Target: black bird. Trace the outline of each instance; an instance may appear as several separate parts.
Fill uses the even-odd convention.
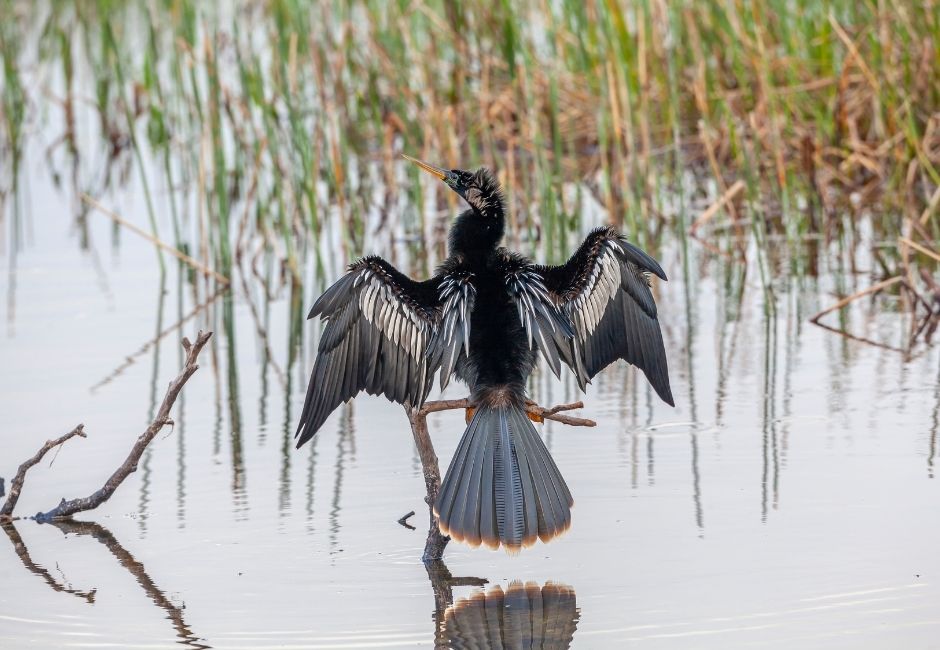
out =
[[[429,395],[434,375],[439,372],[442,390],[453,376],[469,385],[473,414],[444,479],[434,508],[442,532],[472,545],[503,546],[512,551],[541,539],[546,542],[568,528],[573,500],[565,481],[525,411],[526,383],[540,353],[557,376],[563,361],[575,374],[581,389],[606,366],[621,358],[641,369],[662,400],[673,406],[663,342],[647,274],[667,279],[659,264],[609,226],[593,230],[566,264],[546,267],[499,246],[505,228],[505,207],[500,185],[485,167],[473,172],[441,169],[405,156],[460,195],[470,207],[458,216],[449,233],[449,256],[430,280],[413,281],[377,255],[361,258],[317,300],[307,318],[318,316],[326,322],[296,435],[298,447],[309,441],[335,408],[364,390],[402,404],[421,405]]]

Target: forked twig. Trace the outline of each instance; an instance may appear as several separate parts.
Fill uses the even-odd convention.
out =
[[[583,402],[579,401],[569,404],[558,405],[550,408],[541,407],[531,400],[527,400],[526,405],[527,412],[543,419],[556,421],[572,426],[581,426],[592,427],[596,426],[596,422],[589,419],[558,414],[561,412],[583,408]],[[466,398],[461,399],[441,400],[426,402],[418,411],[418,415],[425,416],[431,413],[440,411],[472,408],[473,404]]]
[[[47,452],[69,441],[72,437],[79,436],[83,438],[88,437],[83,428],[84,424],[79,424],[69,432],[54,440],[47,440],[43,446],[30,458],[21,464],[11,482],[10,492],[0,511],[0,522],[7,522],[13,520],[13,512],[21,492],[28,470],[40,462]]]
[[[87,497],[68,500],[62,499],[58,506],[44,513],[38,513],[34,518],[40,522],[66,518],[79,512],[93,509],[109,499],[122,482],[137,469],[137,465],[145,449],[165,425],[172,424],[169,414],[182,388],[199,367],[196,362],[200,352],[212,335],[212,332],[198,332],[195,344],[184,338],[182,344],[186,352],[186,359],[183,370],[170,384],[154,420],[139,437],[125,460],[99,490]]]

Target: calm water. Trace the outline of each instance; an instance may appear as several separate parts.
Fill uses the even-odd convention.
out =
[[[83,251],[71,216],[73,198],[50,187],[41,157],[27,159],[18,251],[11,241],[15,221],[5,216],[1,395],[5,422],[0,438],[0,475],[6,477],[45,440],[84,422],[90,438],[72,442],[30,475],[19,509],[25,515],[97,489],[142,431],[180,361],[179,338],[202,327],[216,329],[214,344],[177,404],[175,429],[158,436],[139,469],[104,507],[83,517],[101,526],[64,530],[23,520],[0,538],[0,647],[170,647],[182,642],[226,648],[360,648],[432,646],[436,638],[471,641],[493,626],[492,611],[505,612],[505,626],[548,626],[560,644],[575,647],[939,647],[940,556],[936,551],[940,486],[935,474],[940,388],[936,347],[905,363],[900,354],[840,338],[806,323],[809,315],[834,300],[830,278],[777,281],[776,313],[766,317],[759,279],[691,244],[685,266],[681,246],[668,246],[661,258],[672,280],[657,287],[677,407],[667,408],[625,366],[609,368],[588,390],[583,413],[600,423],[594,430],[547,424],[542,430],[576,498],[572,530],[559,540],[514,555],[451,544],[445,559],[452,575],[488,580],[486,587],[454,586],[450,602],[419,561],[426,523],[420,467],[402,409],[378,398],[361,398],[334,415],[310,446],[295,452],[291,441],[317,331],[306,323],[292,361],[290,291],[275,289],[269,300],[253,276],[182,324],[196,301],[172,265],[162,284],[151,245],[126,232],[115,245],[107,218],[89,215],[91,249]],[[893,343],[907,323],[895,312],[870,318],[861,302],[847,317],[854,332]],[[430,430],[445,467],[463,429],[462,412],[432,415]],[[578,398],[571,377],[537,379],[534,391],[544,405]],[[133,182],[105,200],[127,216],[144,214]],[[224,332],[222,314],[231,299],[233,331]],[[412,509],[415,531],[395,522]],[[310,285],[301,300],[306,310],[317,290]]]
[[[306,268],[304,293],[292,296],[265,258],[235,274],[232,292],[211,300],[182,280],[174,263],[162,280],[152,245],[91,211],[86,234],[74,222],[78,199],[54,186],[44,151],[61,131],[61,123],[40,132],[26,150],[18,199],[8,196],[0,218],[3,269],[0,475],[6,478],[45,441],[83,422],[90,437],[73,441],[31,473],[18,512],[32,513],[99,488],[149,421],[181,359],[180,338],[203,328],[217,332],[175,408],[176,427],[158,436],[137,471],[105,506],[82,517],[96,526],[59,528],[23,520],[0,536],[0,647],[87,647],[360,648],[485,644],[497,630],[544,629],[556,647],[727,647],[731,646],[939,648],[940,556],[937,552],[940,488],[935,472],[940,396],[940,350],[921,348],[909,362],[897,352],[843,339],[808,324],[809,315],[868,282],[867,275],[847,276],[837,254],[823,253],[819,278],[789,279],[786,260],[771,260],[776,302],[769,317],[757,269],[712,256],[700,244],[666,244],[659,258],[672,280],[656,286],[677,406],[671,410],[626,366],[611,367],[588,389],[583,414],[599,421],[593,430],[546,423],[541,429],[575,497],[572,529],[562,538],[515,555],[451,545],[445,558],[456,587],[420,564],[426,521],[422,472],[402,409],[379,398],[361,398],[335,414],[310,446],[295,452],[292,437],[315,347],[317,326],[292,322],[347,260],[329,254],[324,278]],[[910,325],[903,316],[858,302],[846,314],[854,333],[897,346]],[[99,200],[141,226],[146,222],[141,189],[134,175]],[[462,412],[432,415],[431,434],[445,468],[464,428]],[[571,376],[535,378],[532,393],[545,405],[580,399]],[[365,252],[389,253],[389,235],[369,231]],[[150,183],[167,233],[166,190],[156,174]],[[413,531],[395,521],[414,509]]]

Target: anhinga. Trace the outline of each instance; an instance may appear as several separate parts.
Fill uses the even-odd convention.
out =
[[[439,372],[442,390],[453,376],[469,385],[472,417],[451,462],[434,507],[442,532],[460,541],[516,550],[540,540],[548,541],[568,528],[573,500],[565,481],[525,411],[526,383],[540,353],[557,376],[563,361],[574,373],[581,389],[606,366],[621,358],[641,369],[663,401],[673,405],[663,342],[647,274],[667,279],[659,264],[609,226],[593,230],[566,264],[546,267],[499,246],[505,227],[505,209],[500,185],[486,168],[471,171],[441,169],[408,157],[460,195],[470,207],[458,216],[449,233],[449,256],[430,280],[413,281],[377,255],[361,258],[317,300],[307,318],[318,316],[326,322],[297,431],[298,447],[310,440],[335,408],[364,390],[402,404],[421,405],[429,395],[434,375]]]

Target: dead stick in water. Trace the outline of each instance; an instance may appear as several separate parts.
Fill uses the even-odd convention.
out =
[[[937,261],[940,261],[940,254],[925,247],[905,237],[899,237],[899,243],[914,249],[923,254],[932,258]]]
[[[125,460],[100,489],[87,497],[68,500],[62,499],[58,506],[44,513],[36,514],[35,519],[41,522],[67,518],[79,512],[93,509],[109,499],[122,482],[137,469],[137,465],[145,449],[165,425],[172,424],[169,414],[182,388],[199,367],[196,362],[200,352],[212,335],[212,332],[198,332],[195,344],[184,338],[182,344],[186,352],[186,359],[183,370],[170,384],[154,420],[139,437]]]
[[[87,437],[83,430],[83,424],[79,424],[68,433],[54,440],[49,440],[30,458],[20,465],[11,483],[10,492],[0,511],[0,522],[7,522],[13,519],[13,512],[21,492],[27,471],[40,462],[49,451],[63,444],[73,437],[78,436],[83,438]]]
[[[149,350],[171,333],[180,329],[188,322],[205,310],[231,288],[227,285],[220,288],[213,294],[195,307],[188,313],[173,324],[159,332],[156,336],[151,338],[133,353],[124,357],[124,361],[106,376],[89,389],[92,393],[113,381],[124,372]]]
[[[745,188],[745,184],[743,180],[739,179],[727,189],[727,191],[705,210],[701,214],[695,221],[690,228],[690,232],[694,233],[705,223],[715,216],[724,206],[730,202]]]
[[[825,315],[838,310],[856,300],[866,295],[880,291],[905,279],[900,275],[882,281],[842,299],[833,305],[819,312],[810,318],[810,322],[817,325],[821,325],[818,321]]]
[[[405,406],[421,462],[427,493],[425,498],[429,511],[429,528],[422,560],[426,563],[439,561],[450,538],[441,533],[433,510],[441,485],[441,474],[438,459],[428,431],[427,414],[448,410],[468,409],[473,406],[469,399],[462,399],[430,401],[419,408]],[[572,426],[582,426],[593,427],[597,424],[592,420],[564,415],[559,412],[583,408],[583,402],[559,405],[549,408],[544,408],[528,400],[525,407],[527,412],[540,418],[555,421]]]
[[[86,203],[95,208],[122,226],[143,237],[158,247],[168,252],[176,258],[206,275],[211,276],[220,282],[226,285],[230,284],[230,280],[219,273],[209,268],[197,260],[183,253],[176,248],[165,243],[149,234],[123,218],[113,211],[105,207],[89,195],[82,193],[80,198]]]

